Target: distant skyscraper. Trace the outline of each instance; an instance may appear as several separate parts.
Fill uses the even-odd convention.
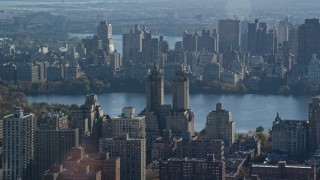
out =
[[[172,107],[174,111],[184,111],[188,109],[189,109],[189,80],[185,71],[184,66],[180,66],[178,70],[177,70],[173,79],[173,102]]]
[[[159,39],[159,52],[163,53],[167,53],[169,50],[169,46],[168,42],[163,39],[163,36],[160,36]]]
[[[278,63],[282,63],[285,68],[289,71],[290,71],[294,63],[294,58],[292,53],[291,52],[290,46],[289,42],[284,41],[282,44],[279,44],[277,55],[277,61]]]
[[[34,131],[36,127],[36,116],[32,113],[24,113],[22,108],[15,108],[12,114],[4,117],[3,122],[3,157],[2,161],[3,167],[3,180],[21,179],[26,180],[33,180],[32,173],[33,173],[34,149]]]
[[[312,152],[316,150],[316,149],[320,147],[319,144],[320,146],[320,97],[318,96],[312,98],[312,102],[310,103],[309,104],[309,121],[310,125],[309,132],[310,137],[309,142],[309,150]]]
[[[113,52],[114,50],[114,46],[112,38],[112,25],[106,21],[100,21],[100,23],[97,27],[97,33],[98,39],[100,39],[102,43],[102,46],[103,50],[107,50],[109,52]]]
[[[212,32],[209,30],[203,30],[201,35],[202,36],[198,37],[197,47],[198,51],[200,51],[204,50],[214,53],[212,52],[217,52],[218,44],[217,46],[218,41],[217,37],[218,38],[216,30],[214,28],[214,31]]]
[[[198,42],[198,38],[199,36],[197,32],[196,32],[193,34],[188,34],[186,30],[183,34],[183,50],[186,51],[192,52],[194,51],[198,51],[198,46],[197,48]]]
[[[130,63],[130,61],[135,64],[139,64],[138,59],[139,61],[141,50],[142,52],[142,41],[144,37],[144,33],[139,27],[139,25],[135,25],[134,29],[131,29],[129,33],[127,34],[123,34],[123,47],[122,45],[123,51],[123,58],[124,64],[126,64]]]
[[[289,39],[289,24],[288,19],[286,19],[282,21],[279,21],[278,26],[277,33],[278,31],[277,40],[278,38],[278,43],[281,43],[281,45],[284,41],[288,41]]]
[[[290,51],[294,56],[296,60],[298,57],[298,50],[299,34],[299,27],[296,25],[292,25],[294,26],[290,26],[289,33],[289,39],[288,39]]]
[[[226,146],[229,147],[234,143],[236,139],[236,135],[235,122],[233,121],[231,112],[229,111],[224,110],[221,103],[216,104],[216,111],[212,111],[208,113],[205,129],[205,139],[207,140],[216,139],[220,139],[224,141]]]
[[[34,65],[31,63],[26,63],[24,64],[19,64],[16,69],[16,75],[17,81],[26,81],[30,82],[35,83],[39,81],[38,68],[38,66]]]
[[[248,26],[248,51],[255,55],[263,55],[266,51],[265,45],[266,45],[267,27],[266,23],[261,23],[257,18],[254,23],[249,23]]]
[[[267,54],[274,55],[276,52],[277,54],[278,46],[277,38],[276,34],[277,36],[277,32],[274,28],[273,30],[269,30],[266,35],[265,44],[265,46],[263,52]]]
[[[312,54],[316,54],[320,57],[320,40],[319,42],[320,36],[320,26],[319,19],[306,19],[304,24],[303,24],[299,27],[299,31],[298,52],[298,64],[302,65],[307,66],[312,58]]]
[[[240,20],[233,20],[230,19],[226,20],[219,20],[219,31],[218,29],[219,37],[219,52],[221,52],[222,53],[231,48],[234,50],[239,51],[240,49]]]
[[[315,86],[319,86],[320,84],[320,62],[318,58],[317,60],[316,54],[313,54],[313,55],[312,59],[308,65],[307,72],[307,76],[308,74],[307,80],[308,84],[314,85]]]
[[[142,42],[143,42],[142,49],[142,56],[144,64],[148,64],[159,63],[159,42],[158,38],[144,38]]]
[[[250,53],[255,53],[256,51],[256,45],[257,37],[257,33],[259,26],[259,22],[257,18],[254,23],[248,23],[248,51],[252,52]]]

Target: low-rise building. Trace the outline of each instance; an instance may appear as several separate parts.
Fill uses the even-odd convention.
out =
[[[58,180],[62,179],[73,180],[78,180],[82,179],[89,180],[120,180],[120,158],[118,157],[114,158],[110,158],[108,153],[100,153],[96,155],[84,155],[84,148],[80,147],[72,148],[71,155],[68,160],[64,161],[63,165],[54,165],[48,170],[44,172],[42,178],[48,180]]]
[[[159,167],[159,180],[170,180],[174,179],[178,180],[191,180],[189,179],[197,180],[201,180],[205,179],[207,180],[211,179],[220,180],[225,180],[225,165],[224,160],[216,160],[213,154],[209,154],[206,158],[172,158],[165,160],[160,160]]]
[[[221,140],[184,140],[177,142],[176,157],[181,157],[181,158],[185,157],[196,158],[204,158],[209,154],[214,154],[216,159],[220,160],[225,158],[224,157],[224,142]]]
[[[280,161],[277,165],[259,164],[255,164],[251,165],[250,171],[250,175],[256,175],[261,179],[275,180],[282,179],[295,179],[316,180],[316,170],[315,166],[311,166],[291,165],[287,165],[285,161]]]

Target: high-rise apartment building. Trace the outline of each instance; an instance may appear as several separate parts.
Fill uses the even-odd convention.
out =
[[[63,79],[64,77],[64,67],[62,65],[54,64],[56,65],[51,65],[48,67],[47,68],[47,81],[51,82],[54,81],[59,81]]]
[[[249,23],[248,26],[248,51],[249,51],[254,55],[263,55],[266,51],[266,47],[265,49],[266,44],[267,32],[267,27],[266,23],[262,22],[259,22],[259,20],[257,18],[254,23]]]
[[[233,50],[239,51],[240,49],[240,44],[241,40],[240,31],[240,20],[234,19],[236,20],[228,19],[226,20],[219,20],[219,26],[218,30],[219,36],[219,52],[221,52],[222,53],[231,48]]]
[[[220,139],[224,141],[226,146],[229,147],[234,143],[236,139],[236,135],[235,122],[233,121],[231,112],[224,109],[221,103],[216,104],[216,110],[214,111],[209,112],[208,116],[207,114],[207,119],[205,129],[205,139],[207,140],[216,139]]]
[[[186,30],[183,34],[183,50],[186,51],[192,52],[194,51],[198,51],[198,38],[199,36],[197,32],[196,32],[193,34],[188,34]]]
[[[298,49],[299,39],[299,27],[296,25],[292,25],[291,27],[290,25],[289,32],[289,38],[288,40],[290,51],[294,56],[296,60],[298,58],[298,54],[299,48]]]
[[[289,39],[289,24],[288,19],[286,19],[278,22],[277,35],[278,43],[281,43],[281,45],[284,41],[288,41]]]
[[[97,27],[97,36],[101,41],[103,50],[107,50],[107,52],[113,52],[114,50],[114,46],[112,38],[112,25],[106,21],[100,21],[99,25]]]
[[[254,23],[248,23],[248,51],[252,52],[250,53],[255,53],[256,51],[256,45],[257,37],[257,33],[259,26],[259,21],[257,18]]]
[[[150,64],[159,63],[159,42],[158,38],[147,38],[145,37],[142,42],[142,59],[145,65],[146,64]]]
[[[160,160],[159,165],[159,180],[170,180],[174,179],[185,180],[193,179],[194,180],[225,180],[225,162],[222,160],[216,160],[213,154],[208,154],[206,158],[191,158],[187,157],[183,158],[172,158],[165,160]]]
[[[312,58],[312,54],[316,54],[320,57],[320,40],[319,42],[320,36],[320,26],[319,19],[306,19],[304,24],[302,24],[299,28],[299,32],[298,39],[299,37],[298,46],[298,64],[302,65],[307,66]]]
[[[129,33],[127,34],[123,34],[123,47],[122,45],[123,51],[123,58],[124,64],[128,64],[131,63],[135,64],[139,64],[140,54],[142,51],[142,41],[144,38],[144,31],[139,28],[139,25],[135,25],[134,29],[131,29]]]
[[[71,151],[73,147],[79,147],[79,129],[57,129],[45,130],[37,129],[35,132],[35,177],[39,179],[41,175],[45,170],[50,169],[51,166],[55,164],[61,164],[69,156]]]
[[[79,78],[81,75],[81,66],[80,68],[79,64],[69,64],[67,65],[66,65],[64,73],[64,78],[68,79],[69,78]]]
[[[168,53],[169,50],[169,46],[168,41],[164,40],[164,38],[165,37],[161,36],[159,38],[159,52],[162,53]]]
[[[176,72],[174,77],[173,80],[173,92],[172,107],[174,111],[184,111],[188,109],[189,109],[189,80],[185,71],[184,66],[180,66]]]
[[[200,51],[205,50],[212,53],[217,52],[218,52],[218,47],[219,37],[217,32],[215,28],[213,31],[209,30],[203,30],[201,35],[198,39],[198,50]]]
[[[165,128],[171,130],[175,134],[181,135],[184,132],[190,132],[193,136],[194,130],[194,115],[190,108],[189,107],[189,80],[187,76],[186,67],[182,65],[176,70],[176,71],[175,75],[173,79],[173,91],[172,102],[173,102],[171,110],[169,110],[169,106],[165,104],[162,108],[161,115],[160,114],[161,119],[165,119],[166,120],[166,124]],[[161,131],[163,130],[162,128]]]
[[[263,53],[273,55],[276,53],[277,53],[278,47],[277,35],[277,31],[274,29],[270,29],[272,30],[268,30],[268,32],[266,34],[265,42],[265,46],[263,52]]]
[[[126,134],[124,137],[114,138],[104,138],[100,139],[100,143],[99,146],[100,152],[109,152],[112,157],[120,157],[120,162],[121,180],[146,180],[146,142],[145,138],[130,138]]]
[[[34,131],[36,127],[36,116],[32,113],[24,113],[22,108],[16,107],[12,114],[4,117],[3,120],[3,156],[2,161],[3,167],[3,175],[2,179],[5,180],[19,179],[28,180],[33,180],[33,176],[34,154]]]
[[[146,117],[147,134],[152,132],[159,135],[164,129],[172,130],[172,134],[181,135],[183,131],[194,133],[194,117],[193,113],[189,107],[189,81],[184,67],[180,66],[176,72],[173,82],[173,106],[163,104],[163,74],[159,67],[155,65],[147,79],[147,106],[143,112]]]
[[[310,103],[309,104],[309,122],[310,126],[309,131],[309,151],[312,152],[316,150],[316,149],[320,147],[319,144],[320,146],[320,97],[318,96],[312,98],[312,102]]]
[[[107,120],[103,124],[103,137],[113,138],[114,137],[121,137],[129,133],[129,137],[134,138],[144,138],[146,135],[145,131],[146,127],[145,120],[145,116],[136,116],[135,113],[135,108],[133,107],[123,107],[121,115],[112,118]]]
[[[39,78],[38,72],[38,68],[37,66],[32,64],[33,63],[24,63],[26,64],[21,64],[17,65],[16,71],[16,75],[17,81],[26,81],[34,83],[38,82]]]
[[[41,62],[36,62],[36,64],[38,67],[38,73],[39,81],[46,81],[47,79],[47,67],[49,66],[49,62],[47,61],[39,61]]]
[[[0,66],[0,78],[3,80],[12,81],[16,81],[16,70],[17,66],[15,64],[11,63],[5,63]]]
[[[153,68],[150,72],[147,78],[146,89],[147,102],[146,111],[153,111],[155,112],[160,111],[161,107],[162,104],[163,106],[164,100],[164,79],[163,70],[159,68],[159,66],[155,64]]]
[[[79,129],[80,139],[81,143],[89,139],[88,138],[92,139],[91,140],[90,142],[94,142],[98,143],[98,139],[103,136],[102,135],[102,125],[105,120],[105,117],[103,113],[103,110],[98,100],[97,95],[91,94],[90,94],[86,96],[86,100],[84,104],[79,109],[75,110],[72,111],[71,120],[73,124],[73,128],[77,128]]]
[[[320,84],[320,62],[318,58],[317,60],[316,54],[313,54],[312,59],[308,65],[307,72],[307,80],[308,84],[316,86],[319,86]]]
[[[279,117],[279,113],[276,117],[272,127],[272,149],[284,152],[288,154],[290,158],[298,160],[302,160],[307,157],[308,149],[308,143],[309,135],[308,137],[309,131],[309,122],[305,120],[283,120]]]

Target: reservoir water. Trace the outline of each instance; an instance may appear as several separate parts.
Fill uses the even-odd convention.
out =
[[[233,119],[236,123],[236,128],[237,132],[245,132],[249,130],[254,130],[259,125],[263,126],[266,130],[271,127],[278,111],[282,119],[303,120],[308,120],[308,105],[312,100],[312,96],[294,96],[272,95],[260,95],[256,94],[236,95],[220,95],[198,94],[190,94],[190,107],[195,115],[195,127],[198,132],[205,127],[206,117],[210,111],[215,110],[216,103],[221,102],[226,110],[231,111]],[[121,113],[122,107],[129,106],[135,107],[137,113],[144,109],[146,102],[145,94],[127,93],[110,93],[106,94],[102,94],[98,95],[98,99],[103,109],[105,114],[109,114],[111,116],[116,116]],[[85,100],[85,95],[79,95],[71,96],[67,95],[39,95],[35,96],[28,96],[29,102],[42,102],[66,104],[75,104],[82,105]],[[167,94],[165,97],[165,104],[172,104],[171,95]]]

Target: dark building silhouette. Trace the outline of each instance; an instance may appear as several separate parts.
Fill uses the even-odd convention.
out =
[[[199,36],[197,32],[196,32],[193,34],[188,34],[186,30],[183,34],[183,50],[186,51],[190,51],[190,52],[194,51],[198,51],[198,38]]]
[[[67,116],[60,112],[54,112],[44,116],[44,117],[39,118],[40,122],[39,127],[35,131],[35,177],[40,178],[43,172],[48,169],[55,164],[60,164],[67,159],[73,147],[79,147],[79,129],[68,129],[68,121]]]
[[[320,142],[320,97],[313,97],[312,101],[309,105],[309,121],[310,125],[309,132],[310,137],[309,140],[309,150],[312,152],[319,148]]]
[[[149,37],[151,38],[144,38],[142,42],[142,55],[143,63],[145,64],[149,64],[158,63],[159,59],[159,42],[158,38],[153,38]]]
[[[259,22],[259,20],[257,18],[254,23],[249,23],[248,26],[248,51],[249,51],[254,55],[261,55],[265,53],[266,53],[267,35],[267,26],[265,22]],[[272,37],[269,37],[269,41],[271,41]],[[270,35],[272,35],[271,33]]]
[[[223,53],[226,50],[231,48],[231,49],[239,51],[240,49],[240,20],[234,19],[236,20],[228,19],[226,20],[219,20],[219,26],[218,30],[219,36],[219,52]]]
[[[197,45],[197,49],[200,51],[205,50],[213,53],[218,51],[218,35],[216,29],[212,30],[214,31],[207,30],[203,30],[201,35],[202,36],[198,37]]]
[[[319,42],[320,36],[320,26],[319,19],[306,19],[304,24],[302,24],[299,28],[299,32],[298,39],[299,37],[298,44],[298,64],[303,65],[305,66],[309,64],[309,63],[312,58],[312,54],[316,54],[320,57],[320,40]]]

